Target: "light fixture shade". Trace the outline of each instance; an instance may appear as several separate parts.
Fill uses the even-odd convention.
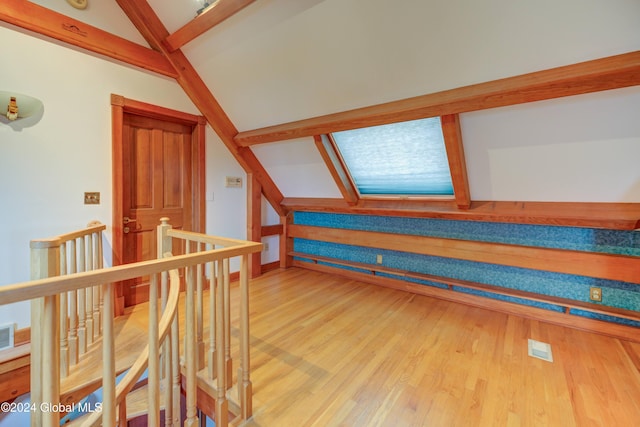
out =
[[[43,107],[43,102],[33,97],[14,92],[0,91],[0,111],[5,119],[7,119],[7,110],[12,98],[15,98],[15,103],[18,107],[17,118],[11,119],[10,120],[25,118],[33,115],[39,112]]]

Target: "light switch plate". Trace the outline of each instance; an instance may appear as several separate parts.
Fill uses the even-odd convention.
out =
[[[84,204],[100,204],[100,192],[85,192],[84,195]]]

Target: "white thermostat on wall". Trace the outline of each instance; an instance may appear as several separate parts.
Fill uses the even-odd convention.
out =
[[[236,177],[226,176],[225,179],[225,187],[234,188],[241,188],[242,186],[242,178],[240,177]]]

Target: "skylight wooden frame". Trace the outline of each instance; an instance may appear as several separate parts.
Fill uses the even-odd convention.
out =
[[[453,196],[429,195],[402,195],[398,194],[378,195],[362,195],[358,189],[346,163],[341,155],[335,140],[331,134],[327,135],[314,136],[316,145],[334,180],[345,200],[350,206],[357,205],[361,199],[374,200],[410,200],[427,202],[432,201],[443,201],[454,200],[459,209],[468,209],[471,202],[467,176],[466,165],[459,118],[457,114],[441,116],[440,120],[448,162],[449,170],[453,188]]]
[[[331,135],[322,135],[318,136],[314,136],[315,143],[328,169],[345,200],[350,205],[355,205],[359,201],[361,197],[336,145],[335,141]]]
[[[456,204],[459,209],[468,209],[471,204],[471,199],[462,136],[459,114],[441,115],[441,124],[453,187],[455,200]]]

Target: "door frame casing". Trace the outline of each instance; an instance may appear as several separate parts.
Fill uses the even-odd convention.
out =
[[[192,186],[192,231],[204,233],[206,224],[205,199],[205,179],[206,175],[205,154],[206,119],[202,116],[186,113],[126,98],[120,95],[111,94],[112,122],[112,182],[113,186],[112,233],[112,257],[114,266],[122,264],[124,251],[123,224],[122,219],[124,215],[123,206],[124,178],[123,162],[124,158],[123,147],[124,115],[131,114],[192,126],[191,152]],[[116,289],[116,309],[118,315],[124,312],[124,297],[122,284],[117,284]]]

